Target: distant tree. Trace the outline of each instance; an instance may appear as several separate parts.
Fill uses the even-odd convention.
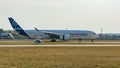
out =
[[[5,31],[1,28],[0,27],[0,32],[4,32]]]

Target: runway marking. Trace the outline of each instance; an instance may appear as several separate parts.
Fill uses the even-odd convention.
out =
[[[95,46],[120,46],[120,45],[115,45],[111,44],[113,45],[0,45],[0,47],[82,47]]]

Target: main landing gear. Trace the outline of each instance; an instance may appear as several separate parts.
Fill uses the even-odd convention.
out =
[[[56,42],[56,39],[52,39],[51,42]]]

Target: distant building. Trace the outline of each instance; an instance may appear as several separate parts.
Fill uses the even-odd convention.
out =
[[[100,33],[99,35],[98,33],[99,37],[96,39],[107,40],[120,40],[120,33],[106,33],[102,34],[102,38]]]
[[[11,33],[7,32],[2,32],[0,35],[0,36],[3,40],[5,38],[6,39],[10,38],[14,39],[14,37]]]

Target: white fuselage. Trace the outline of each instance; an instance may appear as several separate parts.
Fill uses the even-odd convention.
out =
[[[64,35],[68,36],[69,34],[69,39],[94,39],[98,37],[96,33],[92,31],[84,30],[41,30],[43,31],[57,33],[63,35]],[[40,32],[33,30],[26,30],[27,31],[25,32],[31,36],[38,36],[38,35],[45,38],[48,38],[49,36],[41,32]]]

